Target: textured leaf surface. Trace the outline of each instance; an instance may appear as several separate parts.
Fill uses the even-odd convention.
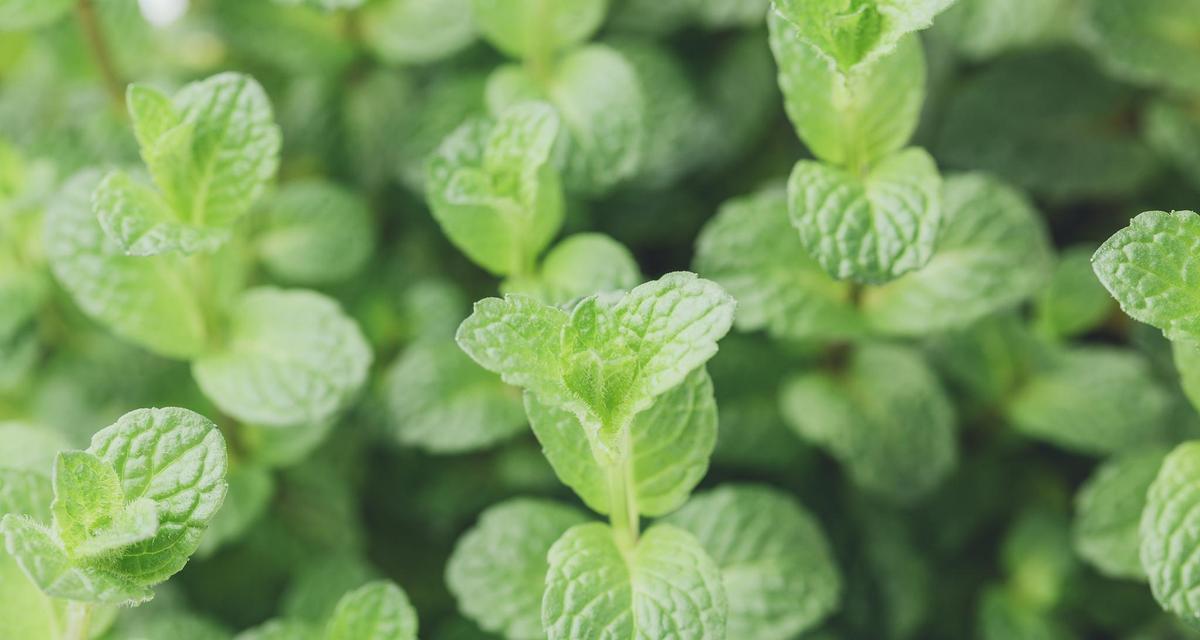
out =
[[[796,30],[796,37],[816,48],[831,61],[844,70],[863,62],[868,62],[892,51],[899,39],[906,34],[928,27],[937,14],[952,4],[954,0],[774,0],[774,10]]]
[[[749,485],[727,485],[697,495],[682,508],[667,518],[666,522],[692,533],[720,567],[729,604],[726,633],[729,638],[754,638],[758,640],[788,640],[813,627],[834,610],[840,598],[841,578],[824,535],[815,519],[789,495],[764,487]]]
[[[1080,489],[1075,501],[1076,513],[1073,529],[1074,545],[1077,553],[1107,576],[1141,579],[1145,576],[1139,557],[1139,525],[1147,499],[1147,492],[1155,478],[1166,454],[1166,450],[1155,448],[1122,454],[1101,464]]]
[[[788,218],[786,192],[781,188],[771,188],[724,203],[716,216],[705,227],[697,240],[695,267],[698,272],[720,284],[738,300],[735,322],[740,331],[751,331],[764,328],[773,336],[795,339],[848,337],[863,332],[863,321],[850,302],[851,286],[847,283],[835,281],[810,257]]]
[[[59,454],[54,465],[53,480],[55,497],[52,507],[55,530],[63,543],[70,552],[91,536],[92,532],[112,519],[124,506],[124,496],[120,481],[112,465],[85,451],[67,451]]]
[[[1103,244],[1093,257],[1094,270],[1101,281],[1129,316],[1161,329],[1170,339],[1200,339],[1200,264],[1190,258],[1200,250],[1200,216],[1190,211],[1165,212],[1151,211],[1140,214]]]
[[[187,254],[212,252],[219,248],[230,236],[227,229],[206,229],[189,225],[178,221],[175,213],[159,193],[149,186],[136,181],[124,172],[118,171],[108,174],[98,185],[92,199],[92,207],[101,226],[109,237],[113,239],[131,256],[150,256],[173,252]]]
[[[320,422],[335,413],[363,384],[373,356],[357,324],[343,312],[335,301],[311,291],[258,288],[244,292],[233,309],[228,341],[222,349],[205,355],[193,362],[193,373],[201,389],[224,411],[244,421],[260,425],[277,426]]]
[[[1013,306],[1031,296],[1045,281],[1050,268],[1051,250],[1047,231],[1037,211],[1018,191],[982,174],[965,174],[945,180],[942,195],[943,218],[934,256],[924,267],[879,287],[864,291],[861,306],[869,322],[883,334],[922,335],[965,326],[995,311]]]
[[[326,628],[325,640],[417,640],[417,615],[404,591],[390,581],[378,581],[366,585],[344,596],[338,603]]]
[[[856,349],[844,371],[838,376],[822,373],[803,374],[787,382],[780,393],[784,416],[802,437],[826,449],[841,462],[857,486],[894,501],[909,502],[927,493],[938,485],[954,467],[958,458],[953,409],[937,378],[918,354],[903,347],[869,343]]]
[[[632,466],[632,482],[638,512],[648,516],[661,516],[678,508],[705,474],[717,438],[717,406],[713,396],[712,381],[701,366],[691,373],[682,383],[658,397],[650,407],[633,417],[630,427]],[[571,412],[542,404],[530,393],[526,398],[526,411],[544,453],[561,481],[571,487],[592,509],[605,514],[610,512],[607,471],[594,456],[583,426]]]
[[[882,159],[862,180],[852,173],[804,159],[795,165],[788,182],[788,197],[791,220],[809,254],[833,277],[871,283],[884,282],[924,266],[932,257],[942,216],[940,202],[941,180],[932,158],[920,148],[909,148]]]
[[[548,558],[549,567],[542,607],[543,625],[549,640],[584,638],[607,640],[670,638],[714,640],[725,637],[727,603],[719,568],[692,535],[669,525],[656,525],[645,532],[634,549],[623,552],[616,544],[612,530],[606,525],[594,523],[579,525],[569,530],[551,547]]]
[[[110,571],[100,568],[74,565],[51,531],[25,516],[7,514],[0,521],[0,530],[5,536],[7,553],[14,558],[26,576],[44,592],[53,597],[90,602],[121,603],[139,603],[151,599],[152,593],[148,587],[136,584]]]
[[[258,251],[270,273],[285,281],[306,284],[320,284],[344,280],[360,271],[373,252],[375,241],[372,215],[365,202],[355,194],[331,183],[313,180],[288,183],[268,202],[266,216],[266,229],[257,239]]]
[[[1140,558],[1154,596],[1164,609],[1180,617],[1192,627],[1200,626],[1200,581],[1195,550],[1200,544],[1200,511],[1195,506],[1200,503],[1200,443],[1192,442],[1179,445],[1165,459],[1148,491],[1140,525]]]
[[[458,603],[460,610],[487,631],[500,634],[511,640],[539,640],[546,637],[542,629],[541,610],[548,568],[547,554],[552,546],[569,528],[587,522],[587,516],[576,509],[547,500],[515,499],[494,506],[484,511],[475,527],[460,538],[446,568],[446,580]]]

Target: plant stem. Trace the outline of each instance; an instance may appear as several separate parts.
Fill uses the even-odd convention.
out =
[[[76,8],[79,21],[92,53],[92,57],[102,77],[106,90],[121,114],[125,114],[124,90],[125,84],[118,74],[92,0],[78,0]]]
[[[621,460],[607,468],[607,476],[609,492],[610,524],[615,534],[618,545],[622,550],[627,552],[633,549],[639,537],[639,518],[632,469],[632,456],[629,446],[623,446]],[[624,437],[627,445],[629,438],[627,433]]]
[[[67,620],[66,629],[62,640],[87,640],[90,635],[89,624],[93,606],[89,603],[74,601],[69,601],[66,608]]]

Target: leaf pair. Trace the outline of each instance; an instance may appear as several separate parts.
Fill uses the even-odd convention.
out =
[[[181,408],[135,410],[95,435],[88,450],[60,453],[55,462],[53,482],[52,529],[27,515],[9,512],[0,523],[7,549],[30,580],[49,595],[65,599],[119,604],[144,602],[152,597],[151,587],[179,571],[198,546],[201,535],[220,506],[225,494],[226,453],[223,440],[215,425],[199,415]]]
[[[842,70],[849,70],[860,64],[868,63],[890,52],[904,35],[929,27],[934,17],[952,4],[953,0],[774,0],[773,6],[775,14],[788,22],[796,31],[797,37],[817,50],[828,61]]]

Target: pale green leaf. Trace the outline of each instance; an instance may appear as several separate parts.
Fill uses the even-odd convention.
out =
[[[178,220],[169,203],[153,188],[137,181],[124,172],[117,171],[107,175],[97,187],[92,199],[92,207],[103,230],[131,256],[153,256],[173,252],[185,254],[210,253],[221,247],[230,237],[229,229],[197,227]]]
[[[48,25],[56,21],[71,9],[72,4],[71,0],[4,0],[0,5],[0,33],[7,32],[13,32],[34,29]]]
[[[417,640],[417,615],[404,591],[390,581],[378,581],[366,585],[344,596],[338,603],[327,625],[324,636],[325,640]]]
[[[482,513],[478,523],[460,538],[446,567],[446,583],[456,599],[460,610],[485,630],[501,634],[510,640],[540,640],[545,637],[542,627],[541,610],[548,568],[547,555],[551,547],[569,528],[587,522],[587,517],[579,510],[550,501],[518,498],[493,506]]]
[[[881,286],[864,290],[860,305],[869,323],[882,334],[923,335],[966,326],[984,316],[1016,305],[1031,296],[1045,281],[1050,269],[1051,251],[1048,233],[1038,213],[1023,195],[1004,184],[982,174],[966,174],[950,177],[942,185],[942,224],[938,234],[937,251],[924,267]]]
[[[0,637],[27,640],[57,640],[57,623],[52,606],[43,592],[25,576],[17,562],[4,551],[4,547],[0,544]]]
[[[124,507],[125,500],[119,477],[111,465],[92,454],[85,451],[66,451],[58,454],[53,469],[54,500],[52,507],[54,526],[57,534],[70,554],[74,554],[77,547],[91,536],[93,531],[109,523]]]
[[[1059,256],[1048,281],[1035,298],[1034,325],[1042,335],[1054,338],[1070,338],[1087,332],[1099,326],[1113,311],[1112,299],[1093,273],[1091,261],[1092,249],[1077,246],[1065,249]]]
[[[899,39],[906,34],[929,27],[937,14],[952,4],[954,0],[773,0],[774,10],[795,29],[797,37],[815,48],[840,68],[849,69],[863,62],[869,62],[892,51]]]
[[[227,341],[222,348],[195,359],[191,368],[199,386],[223,411],[241,420],[265,426],[283,426],[324,421],[340,409],[363,386],[372,357],[370,349],[356,323],[344,313],[336,302],[318,293],[302,290],[284,290],[264,287],[245,291],[232,309]]]
[[[364,41],[381,59],[393,64],[424,64],[444,58],[468,46],[475,38],[475,27],[471,18],[470,0],[386,0],[371,3],[360,12]]]
[[[782,411],[790,426],[806,439],[828,450],[844,467],[856,486],[896,502],[911,502],[937,487],[954,467],[958,457],[953,408],[938,379],[916,352],[904,347],[880,344],[856,346],[841,370],[835,373],[813,372],[800,375],[786,382],[781,392]]]
[[[1154,597],[1165,610],[1180,617],[1192,627],[1200,627],[1200,609],[1193,595],[1198,587],[1200,558],[1194,552],[1200,544],[1200,511],[1195,507],[1200,501],[1200,442],[1187,442],[1176,447],[1165,459],[1148,491],[1139,527],[1141,564],[1146,573]]]
[[[134,544],[148,541],[158,533],[159,519],[156,502],[144,498],[136,500],[115,513],[107,523],[90,531],[88,537],[77,544],[70,552],[74,558],[83,560],[94,559],[102,559],[125,549]]]
[[[16,422],[0,422],[0,469],[16,469],[33,471],[44,475],[52,466],[58,452],[70,448],[67,439],[57,430],[43,426],[37,426]]]
[[[553,247],[546,255],[536,276],[522,278],[509,278],[502,283],[502,293],[523,293],[551,304],[567,304],[592,294],[628,290],[642,281],[640,270],[634,257],[626,247],[606,235],[594,233],[579,233],[566,238]]]
[[[900,149],[907,143],[916,127],[924,98],[926,67],[920,39],[914,35],[901,39],[895,51],[868,64],[859,65],[847,72],[837,69],[812,46],[799,38],[794,28],[778,14],[772,13],[769,19],[771,48],[778,65],[778,79],[787,112],[800,137],[817,158],[833,164],[857,170]]]
[[[789,640],[812,628],[836,608],[841,594],[841,578],[828,543],[816,520],[789,495],[765,487],[750,485],[727,485],[698,495],[664,521],[693,533],[720,568],[729,605],[726,633],[728,638],[753,638],[757,640]]]
[[[44,522],[49,522],[52,517],[51,505],[54,496],[51,480],[40,472],[18,469],[0,468],[0,515],[7,514],[25,515]]]
[[[1073,526],[1073,541],[1076,552],[1105,575],[1124,578],[1142,579],[1146,576],[1139,559],[1139,523],[1146,503],[1148,490],[1155,478],[1166,454],[1166,450],[1154,448],[1122,454],[1102,463],[1081,487],[1075,498],[1076,517]]]
[[[456,334],[456,342],[469,356],[486,369],[499,374],[506,383],[524,388],[536,394],[543,401],[557,406],[570,401],[561,380],[561,357],[560,336],[570,317],[563,310],[520,295],[510,295],[503,298],[486,298],[475,303],[472,314],[460,326]]]
[[[345,280],[361,270],[373,252],[375,241],[374,223],[371,212],[359,196],[332,183],[314,180],[307,180],[287,184],[266,205],[264,230],[256,239],[257,250],[267,269],[276,277],[290,283],[321,284]]]
[[[833,277],[868,283],[885,282],[926,265],[933,254],[941,222],[941,179],[932,158],[920,148],[909,148],[882,159],[863,176],[806,159],[795,165],[788,182],[788,197],[791,220],[809,254]]]
[[[551,547],[548,557],[549,569],[542,604],[542,623],[548,639],[607,638],[624,640],[638,638],[687,638],[701,640],[718,640],[725,637],[725,625],[728,606],[719,567],[691,534],[666,524],[656,525],[645,532],[632,549],[620,549],[608,525],[593,523],[572,527]]]
[[[764,329],[774,337],[793,339],[851,337],[865,330],[862,318],[852,304],[850,284],[833,280],[808,254],[788,219],[786,194],[782,188],[769,188],[723,203],[717,215],[704,228],[697,239],[695,269],[728,290],[739,301],[735,322],[741,331]]]
[[[148,85],[133,83],[126,88],[125,99],[138,143],[142,149],[152,149],[166,133],[177,127],[182,121],[182,117],[175,108],[169,96]]]
[[[489,42],[508,55],[520,58],[544,59],[554,52],[583,43],[598,29],[605,16],[609,0],[557,0],[551,3],[540,0],[471,0],[472,16],[481,33]]]
[[[646,516],[660,516],[672,511],[684,503],[695,486],[705,475],[717,437],[717,408],[710,379],[703,367],[699,367],[677,386],[657,397],[649,408],[634,416],[629,427],[630,441],[628,453],[632,456],[632,487],[637,510]],[[577,417],[568,411],[543,404],[532,394],[526,394],[526,409],[530,422],[547,458],[561,481],[571,487],[590,508],[605,514],[611,512],[607,470],[593,454],[586,432]]]

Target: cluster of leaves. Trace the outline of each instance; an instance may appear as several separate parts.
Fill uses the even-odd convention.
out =
[[[0,0],[0,636],[36,640],[411,640],[430,640],[705,639],[1200,639],[1200,411],[1200,74],[1200,7],[1180,0],[205,0]]]

